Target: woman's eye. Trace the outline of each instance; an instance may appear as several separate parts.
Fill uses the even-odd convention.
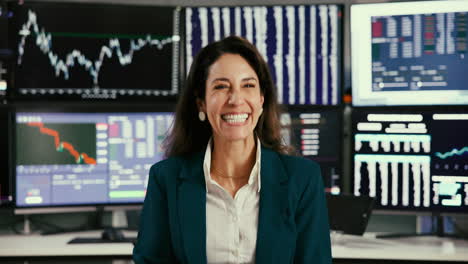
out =
[[[217,85],[213,88],[218,89],[223,89],[229,87],[226,85]]]
[[[244,87],[249,88],[253,88],[256,86],[254,85],[256,84],[248,83],[244,85]]]

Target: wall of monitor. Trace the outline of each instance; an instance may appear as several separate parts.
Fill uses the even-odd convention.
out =
[[[145,195],[148,168],[163,157],[161,143],[173,120],[174,105],[194,56],[204,45],[232,34],[243,36],[256,45],[268,64],[278,90],[278,101],[287,110],[281,115],[282,133],[285,142],[294,146],[299,154],[320,163],[327,193],[347,193],[376,197],[376,209],[395,211],[450,213],[465,213],[468,208],[468,136],[468,82],[466,73],[468,69],[468,5],[463,1],[432,1],[423,5],[414,2],[380,3],[345,1],[287,2],[253,2],[250,6],[234,1],[209,1],[186,4],[166,1],[142,2],[131,5],[127,1],[79,2],[27,1],[21,4],[15,1],[0,1],[0,126],[0,198],[19,213],[33,209],[40,210],[94,206],[141,204]]]

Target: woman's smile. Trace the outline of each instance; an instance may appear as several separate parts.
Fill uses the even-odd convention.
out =
[[[245,125],[246,122],[250,116],[250,114],[246,113],[227,113],[221,115],[222,120],[223,120],[230,125],[237,125],[235,126],[241,125]]]

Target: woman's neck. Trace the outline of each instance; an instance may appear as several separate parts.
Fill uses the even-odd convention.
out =
[[[234,177],[238,177],[242,175],[241,171],[246,171],[250,172],[252,168],[255,163],[256,151],[256,142],[253,136],[245,139],[246,140],[232,141],[218,140],[213,137],[212,159],[211,161],[212,167],[225,174],[225,176]]]
[[[250,174],[255,163],[256,157],[256,144],[253,135],[251,138],[244,141],[234,142],[226,142],[213,139],[213,148],[211,158],[211,167],[210,171],[211,177],[228,191],[234,199],[234,197],[238,190],[243,186],[248,183]]]

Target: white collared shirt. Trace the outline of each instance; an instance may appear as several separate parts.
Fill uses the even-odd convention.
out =
[[[257,138],[256,162],[250,174],[248,183],[239,189],[233,198],[224,188],[211,178],[210,172],[211,164],[212,138],[208,143],[205,153],[203,167],[206,186],[206,240],[207,260],[208,264],[229,263],[229,264],[248,263],[255,263],[255,254],[258,224],[259,196],[261,184],[260,175],[260,168],[261,146],[260,140]]]

